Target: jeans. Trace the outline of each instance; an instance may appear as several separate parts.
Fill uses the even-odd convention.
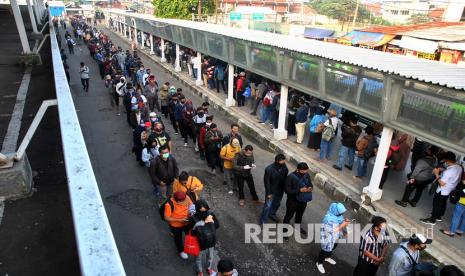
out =
[[[329,141],[322,140],[320,146],[320,160],[326,159],[330,159],[332,147],[332,143],[333,142]]]
[[[276,213],[279,208],[283,197],[284,191],[284,189],[280,189],[280,190],[274,192],[273,195],[272,200],[271,207],[269,215],[272,216],[276,216]]]
[[[232,169],[227,168],[223,168],[223,172],[224,182],[227,183],[228,189],[230,191],[232,191],[234,187],[232,186],[234,185],[233,178],[233,173]]]
[[[221,87],[224,93],[226,94],[227,92],[226,87],[225,80],[220,80],[216,79],[216,85],[217,93],[220,93],[220,84],[221,86]]]
[[[212,266],[214,254],[214,247],[210,248],[200,251],[200,253],[195,259],[197,272],[203,272],[203,256],[206,256],[207,260],[207,269],[211,269],[213,268]]]
[[[366,174],[368,162],[369,160],[362,157],[358,157],[356,158],[357,168],[357,172],[356,176],[359,177],[364,177]]]
[[[268,107],[263,107],[261,113],[262,113],[261,120],[263,123],[267,123],[266,122],[269,118],[271,122],[271,120],[272,108]]]
[[[451,233],[456,233],[458,229],[460,233],[464,233],[465,231],[465,205],[464,205],[460,203],[456,203],[456,205],[453,214],[450,230]]]
[[[88,77],[87,79],[82,79],[81,77],[81,82],[83,86],[83,89],[87,92],[88,92],[89,86],[89,81]]]
[[[339,158],[336,164],[337,167],[342,168],[344,165],[345,164],[350,167],[352,167],[354,163],[355,152],[355,148],[350,148],[342,145],[339,151]],[[347,155],[348,157],[347,163],[346,161]]]
[[[260,217],[260,224],[262,225],[266,223],[267,223],[271,208],[273,199],[271,198],[266,198],[262,211]]]

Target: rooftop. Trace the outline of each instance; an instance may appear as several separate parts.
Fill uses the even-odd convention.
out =
[[[141,19],[142,20],[149,20],[170,25],[176,25],[181,27],[199,30],[216,34],[226,37],[234,38],[294,51],[339,62],[343,62],[349,64],[390,74],[457,89],[461,89],[465,90],[465,68],[455,65],[420,59],[412,59],[408,57],[384,52],[372,51],[356,47],[350,47],[338,44],[306,39],[301,37],[296,37],[259,31],[248,30],[213,24],[174,19],[167,19],[157,18],[151,15],[142,14],[126,13],[120,10],[110,9],[109,12]],[[448,23],[452,25],[457,23]]]
[[[452,26],[458,26],[463,29],[465,28],[465,24],[462,22],[431,22],[427,23],[412,25],[390,26],[385,26],[369,27],[358,30],[360,31],[376,33],[381,33],[398,35],[413,31],[429,29],[436,28],[442,28]]]

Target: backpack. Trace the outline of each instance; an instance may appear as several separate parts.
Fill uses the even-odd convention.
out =
[[[374,150],[377,146],[377,144],[373,139],[376,139],[373,137],[372,140],[369,141],[364,151],[363,152],[363,157],[368,160],[369,159],[374,156]]]
[[[325,127],[322,133],[322,140],[329,142],[330,141],[334,138],[335,134],[335,128],[332,123],[332,120],[330,119],[328,119],[329,123],[328,126]]]
[[[271,105],[272,103],[272,98],[270,94],[270,92],[268,92],[264,98],[262,104],[263,106],[267,107]]]
[[[174,207],[172,200],[171,202],[171,197],[170,197],[163,201],[163,202],[159,207],[159,212],[160,216],[163,221],[166,221],[165,218],[164,214],[165,212],[166,203],[168,203],[172,211],[173,211]]]
[[[203,250],[214,247],[216,244],[216,231],[214,223],[206,223],[203,220],[199,221],[195,224],[196,235],[198,239],[201,251],[202,250]]]

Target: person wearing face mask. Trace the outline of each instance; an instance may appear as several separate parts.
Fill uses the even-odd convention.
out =
[[[136,73],[136,79],[137,83],[140,87],[144,87],[143,84],[143,77],[146,72],[145,68],[143,67],[145,66],[140,66],[139,70]]]
[[[244,206],[244,182],[247,182],[249,189],[251,195],[254,201],[258,204],[262,203],[259,199],[255,187],[253,177],[251,171],[256,168],[253,153],[253,147],[250,145],[245,145],[244,150],[235,155],[233,162],[234,176],[239,192],[239,206],[242,207]]]
[[[205,114],[203,107],[198,107],[196,110],[196,115],[192,118],[193,120],[195,134],[197,141],[197,142],[195,145],[195,151],[198,152],[199,152],[199,147],[200,139],[199,141],[200,132],[201,128],[205,125],[207,118],[207,117]]]
[[[193,118],[195,115],[195,111],[191,100],[186,100],[185,103],[184,107],[182,111],[182,124],[180,124],[182,137],[184,138],[184,147],[188,146],[188,138],[192,138],[194,146],[196,146],[196,139],[194,127]]]
[[[124,90],[126,86],[126,81],[125,77],[120,77],[119,81],[115,86],[115,103],[117,111],[117,115],[119,116],[121,112],[121,106],[123,101],[124,91]]]
[[[404,242],[400,244],[399,248],[394,251],[389,265],[389,276],[407,276],[412,275],[413,268],[419,263],[420,257],[420,252],[426,249],[427,245],[432,243],[432,240],[425,237],[421,234],[414,234],[409,238],[408,242]]]
[[[210,116],[206,116],[206,121],[204,125],[200,128],[198,140],[199,152],[200,158],[201,160],[205,160],[207,157],[207,164],[208,162],[208,156],[206,156],[206,151],[205,138],[206,134],[209,129],[211,125],[213,120],[213,116],[211,114]]]
[[[241,150],[239,139],[233,138],[229,144],[223,146],[221,150],[219,155],[223,162],[223,184],[228,186],[228,194],[231,195],[233,194],[234,184],[237,190],[237,184],[234,180],[233,167],[233,162],[235,157]]]
[[[435,177],[438,184],[438,186],[434,194],[433,201],[433,206],[430,218],[420,219],[421,222],[426,224],[435,225],[436,221],[441,221],[445,213],[448,199],[451,192],[456,189],[457,185],[461,180],[463,169],[461,166],[456,163],[456,155],[452,152],[447,152],[441,155],[439,159],[444,162],[444,168],[436,168],[432,171]]]
[[[213,267],[214,247],[216,243],[216,229],[218,229],[220,225],[218,220],[214,213],[210,209],[208,203],[204,200],[200,199],[195,202],[195,214],[190,217],[188,227],[191,232],[191,234],[197,237],[199,241],[199,245],[201,250],[200,254],[196,258],[196,271],[198,276],[203,276],[204,269],[203,266],[203,256],[206,256],[207,262],[207,271],[209,276],[214,272]]]
[[[162,120],[161,117],[154,112],[150,112],[149,115],[149,119],[152,124],[153,129],[157,123],[161,123],[164,129],[164,125]]]
[[[149,172],[152,182],[154,186],[154,192],[157,196],[161,196],[160,201],[162,201],[170,196],[172,191],[172,185],[175,179],[177,179],[179,174],[179,170],[178,165],[174,157],[170,155],[169,149],[167,145],[162,145],[164,146],[160,146],[159,151],[160,155],[155,158],[153,163],[152,161],[150,165]]]
[[[346,227],[350,224],[350,219],[344,219],[343,215],[347,210],[343,203],[337,202],[332,202],[325,216],[321,225],[320,231],[321,249],[316,262],[316,266],[320,273],[324,274],[325,270],[323,264],[325,261],[333,265],[336,264],[335,260],[331,258],[333,252],[336,248],[338,244],[337,241],[341,238],[347,235]]]
[[[150,136],[151,139],[155,140],[160,147],[166,145],[167,145],[171,153],[173,152],[173,147],[172,140],[169,134],[164,130],[164,126],[161,122],[157,122],[154,126],[152,132]]]
[[[388,246],[391,242],[389,235],[386,229],[387,225],[387,222],[385,218],[378,216],[374,216],[372,219],[372,226],[361,238],[359,248],[358,262],[353,272],[353,276],[371,276],[376,275],[379,266],[385,262],[388,250]]]
[[[220,164],[220,160],[219,155],[221,148],[221,142],[223,137],[222,133],[218,129],[216,124],[212,123],[206,133],[204,143],[206,146],[206,153],[208,157],[207,160],[208,160],[208,164],[211,169],[211,174],[216,174],[216,167],[221,165]]]
[[[150,167],[150,164],[154,158],[158,156],[159,154],[157,142],[149,137],[142,151],[142,154],[141,159],[144,163],[146,167]]]
[[[155,81],[155,76],[152,75],[148,77],[148,84],[145,85],[143,93],[147,99],[150,110],[150,111],[154,111],[156,107],[159,112],[160,110],[160,106],[158,100],[158,84],[156,80]]]
[[[287,195],[286,208],[286,212],[283,221],[284,224],[289,224],[291,219],[295,216],[295,227],[300,227],[300,233],[306,236],[307,231],[300,226],[308,202],[312,200],[313,185],[308,172],[309,168],[306,162],[302,162],[297,165],[297,169],[292,173],[287,176],[285,186],[285,191]]]
[[[221,259],[218,263],[217,268],[217,272],[213,272],[210,276],[237,276],[239,275],[237,270],[234,267],[234,265],[230,260],[226,259]]]
[[[169,88],[170,83],[168,82],[167,82],[162,85],[162,86],[159,93],[160,98],[161,112],[165,117],[166,118],[168,118],[168,114],[169,114],[168,110],[169,100],[169,90],[171,90],[171,88]],[[175,90],[175,89],[173,86],[172,88]]]
[[[179,101],[179,99],[177,94],[173,94],[170,98],[169,100],[168,107],[168,114],[172,125],[176,135],[177,133],[178,135],[178,125],[176,119],[175,113],[176,107]]]
[[[185,106],[186,102],[186,98],[183,96],[178,96],[178,101],[175,103],[174,108],[174,118],[176,122],[178,128],[180,132],[182,137],[184,137],[188,135],[185,133],[185,129],[183,126],[183,113]]]
[[[264,175],[265,195],[265,202],[262,211],[260,219],[260,224],[262,225],[267,222],[269,217],[278,224],[279,220],[276,215],[277,210],[279,209],[284,192],[284,188],[286,180],[288,173],[288,169],[286,165],[286,159],[283,154],[279,154],[275,156],[274,163],[269,165],[265,169]]]

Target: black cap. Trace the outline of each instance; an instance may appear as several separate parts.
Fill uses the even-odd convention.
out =
[[[308,163],[302,162],[300,163],[298,163],[297,168],[299,170],[308,170],[309,168],[307,164]]]

